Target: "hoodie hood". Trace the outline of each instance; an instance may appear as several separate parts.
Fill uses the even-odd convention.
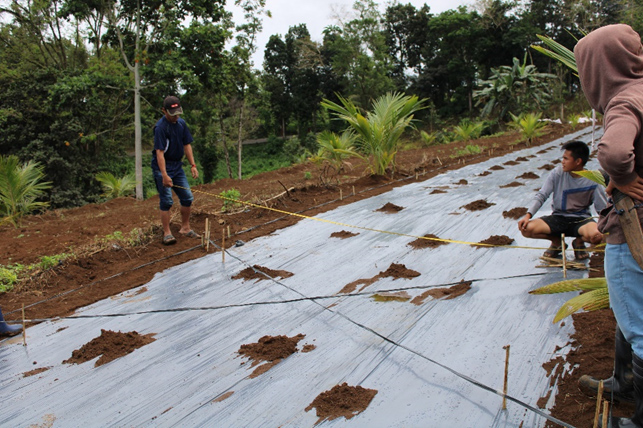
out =
[[[590,105],[600,113],[604,113],[611,99],[629,85],[643,82],[643,49],[640,36],[630,26],[623,24],[616,24],[599,28],[581,39],[574,48],[574,54],[577,64],[582,89]]]

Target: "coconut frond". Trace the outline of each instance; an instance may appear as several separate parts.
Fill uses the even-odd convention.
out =
[[[605,187],[606,185],[605,179],[604,177],[599,171],[595,170],[585,170],[581,171],[574,171],[574,173],[595,182]]]
[[[609,307],[609,295],[606,287],[605,289],[597,289],[577,296],[567,301],[559,310],[554,318],[553,323],[556,323],[581,309],[591,311]]]
[[[537,295],[546,294],[553,294],[574,291],[607,289],[607,285],[606,278],[601,277],[599,278],[587,278],[566,280],[547,285],[531,291],[528,293]]]

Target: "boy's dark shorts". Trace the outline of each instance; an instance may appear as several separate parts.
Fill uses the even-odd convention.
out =
[[[592,218],[572,217],[556,215],[546,216],[540,217],[549,227],[553,235],[559,235],[564,233],[567,236],[579,237],[580,236],[578,231],[580,227],[590,222],[595,222]]]

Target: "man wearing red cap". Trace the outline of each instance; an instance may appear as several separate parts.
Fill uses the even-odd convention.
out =
[[[164,115],[156,124],[154,128],[154,148],[152,152],[152,169],[160,200],[160,214],[163,231],[163,245],[170,245],[176,243],[176,239],[172,234],[170,228],[170,209],[173,203],[171,188],[179,198],[181,209],[181,228],[178,232],[185,237],[200,238],[198,234],[191,229],[189,221],[193,196],[183,169],[182,159],[185,154],[190,163],[192,177],[196,179],[199,175],[194,159],[191,145],[193,138],[184,120],[179,117],[183,112],[179,99],[174,96],[169,96],[164,99],[162,111]]]

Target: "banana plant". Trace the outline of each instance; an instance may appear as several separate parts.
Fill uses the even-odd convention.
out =
[[[591,311],[608,308],[609,306],[609,295],[607,287],[607,282],[604,276],[599,278],[589,278],[568,280],[560,281],[528,292],[535,295],[552,294],[575,291],[585,291],[585,292],[565,302],[558,311],[554,318],[553,323],[557,323],[568,316],[580,310]]]

